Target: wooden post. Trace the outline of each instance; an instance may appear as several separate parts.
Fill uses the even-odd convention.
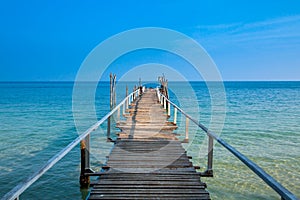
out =
[[[213,142],[214,140],[212,136],[208,135],[208,159],[207,172],[212,173],[213,169],[212,171],[213,161]]]
[[[136,87],[137,86],[134,86],[133,93],[133,102],[136,98],[136,93],[135,95]]]
[[[161,98],[160,95],[158,88],[157,87],[157,92],[158,102],[161,103],[160,98]]]
[[[202,177],[213,177],[213,146],[214,138],[212,136],[208,135],[208,152],[207,167],[206,171],[205,171],[202,173],[201,174]]]
[[[107,139],[111,138],[110,137],[111,129],[111,117],[108,117],[107,122]]]
[[[112,108],[113,102],[113,93],[112,95],[113,89],[113,76],[111,72],[110,75],[110,108]]]
[[[188,132],[189,126],[189,118],[186,117],[185,133],[185,137],[184,141],[186,144],[189,140]]]
[[[110,74],[110,110],[112,110],[113,104],[113,76],[111,72]],[[108,117],[107,122],[107,139],[111,138],[110,137],[111,127],[111,117]]]
[[[113,107],[117,106],[116,105],[116,90],[115,85],[116,87],[115,83],[116,85],[116,75],[114,75],[113,78]]]
[[[126,106],[126,100],[123,104],[123,116],[125,116]]]
[[[90,139],[86,137],[85,139],[80,142],[81,156],[81,167],[80,180],[80,184],[81,188],[88,188],[90,183],[90,179],[88,175],[87,177],[85,174],[87,168],[88,170],[89,166],[89,153],[87,145],[87,140],[89,140]]]
[[[170,117],[170,112],[171,112],[170,108],[170,104],[169,101],[167,105],[169,106],[167,106],[168,110],[167,109],[168,113],[167,111],[168,115],[167,113],[168,117]]]
[[[163,104],[165,111],[167,107],[165,106],[167,106],[166,103],[166,97],[164,97],[164,101]]]
[[[117,114],[117,122],[121,121],[120,120],[120,107],[118,107]]]
[[[174,117],[173,122],[176,126],[177,122],[177,109],[178,108],[174,107]]]
[[[126,109],[128,109],[129,103],[129,98],[126,98],[126,104]],[[128,86],[126,84],[126,97],[128,96]]]

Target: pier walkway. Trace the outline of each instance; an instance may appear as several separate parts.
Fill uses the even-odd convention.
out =
[[[166,112],[158,101],[155,89],[148,89],[144,94],[138,97],[132,103],[128,110],[129,114],[126,115],[127,121],[117,124],[121,131],[118,138],[107,160],[107,165],[103,168],[107,170],[97,174],[101,177],[94,183],[90,194],[89,199],[210,199],[209,193],[205,190],[206,184],[200,181],[200,175],[195,169],[181,144],[172,132],[177,128],[175,124],[167,121],[167,116]]]
[[[217,142],[238,159],[277,193],[283,200],[299,200],[296,196],[283,186],[259,166],[202,124],[196,120],[169,99],[166,85],[162,81],[161,88],[151,89],[145,89],[145,87],[140,85],[138,89],[135,87],[133,92],[129,94],[126,87],[126,97],[117,105],[115,105],[115,90],[111,81],[111,96],[110,105],[111,111],[71,142],[59,152],[52,157],[42,166],[31,175],[19,183],[1,198],[1,200],[18,200],[24,191],[26,190],[50,169],[73,149],[80,144],[81,163],[80,172],[80,184],[81,188],[93,187],[87,199],[206,199],[210,199],[210,195],[206,189],[206,184],[201,181],[200,177],[213,177],[213,145],[215,140]],[[195,171],[200,168],[193,165],[190,161],[191,157],[187,156],[186,152],[181,145],[182,142],[188,142],[189,138],[189,124],[190,122],[196,125],[206,133],[208,141],[207,146],[207,167],[201,172]],[[115,143],[112,150],[108,156],[106,164],[100,172],[94,172],[90,163],[90,135],[101,126],[101,125],[107,121],[107,141]],[[185,139],[180,142],[173,131],[177,128],[177,115],[178,111],[185,120]],[[116,114],[117,116],[117,126],[121,131],[115,141],[110,138],[111,126],[111,118]],[[100,177],[94,183],[90,183],[90,176]],[[120,121],[121,112],[126,117],[126,121]],[[168,121],[168,117],[172,115],[172,122]],[[111,79],[115,80],[115,76],[111,76]]]

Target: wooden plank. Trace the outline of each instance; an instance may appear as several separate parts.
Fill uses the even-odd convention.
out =
[[[93,184],[93,188],[90,193],[89,199],[210,199],[209,193],[206,190],[206,184],[201,182],[200,175],[196,171],[185,151],[173,132],[177,127],[173,123],[167,122],[167,117],[166,112],[157,101],[156,92],[153,90],[149,90],[138,98],[129,106],[127,118],[125,122],[119,122],[117,127],[121,129],[118,139],[107,160],[108,171],[94,174],[99,176],[99,179]]]

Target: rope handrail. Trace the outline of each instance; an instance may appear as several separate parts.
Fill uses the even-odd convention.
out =
[[[194,119],[174,103],[167,98],[167,97],[160,93],[158,87],[157,89],[157,93],[159,101],[164,102],[162,103],[167,102],[173,106],[184,115],[184,116],[192,121],[206,133],[206,134],[214,139],[225,148],[241,161],[250,169],[257,175],[268,185],[281,196],[282,199],[287,200],[298,200],[298,198],[291,192],[283,186],[276,180],[255,163],[248,158],[247,157],[225,141],[217,135],[209,130],[209,129],[199,122]],[[165,109],[167,106],[164,105]],[[170,112],[168,108],[168,113]]]
[[[28,188],[35,182],[51,168],[66,155],[77,145],[92,132],[98,129],[100,125],[104,122],[116,112],[125,103],[133,100],[133,94],[139,92],[139,90],[135,90],[127,96],[113,109],[93,125],[75,139],[59,152],[50,159],[38,170],[26,179],[20,183],[12,189],[1,198],[1,200],[12,200],[19,199],[19,196]]]

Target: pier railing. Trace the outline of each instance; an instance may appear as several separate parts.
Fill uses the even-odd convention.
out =
[[[204,131],[208,137],[208,152],[207,169],[200,176],[213,176],[213,167],[212,169],[213,161],[213,144],[214,140],[215,140],[236,157],[241,161],[275,191],[279,194],[282,200],[299,200],[296,196],[283,186],[270,175],[267,173],[260,167],[236,149],[226,142],[216,134],[208,130],[205,126],[194,119],[174,103],[167,98],[167,97],[160,93],[159,88],[157,88],[157,94],[158,100],[166,111],[168,116],[171,116],[171,105],[174,107],[173,122],[175,125],[177,122],[177,113],[178,111],[185,116],[186,121],[185,126],[185,142],[187,142],[189,138],[188,133],[189,121],[191,121]]]
[[[6,195],[1,198],[1,200],[18,200],[20,195],[34,183],[51,168],[59,161],[65,156],[77,145],[81,142],[81,166],[80,183],[82,187],[86,187],[89,182],[89,177],[87,174],[91,172],[90,165],[90,157],[89,152],[90,148],[89,143],[90,145],[90,134],[96,130],[116,112],[117,112],[117,120],[120,120],[120,114],[121,108],[124,116],[126,114],[126,110],[129,106],[145,89],[145,87],[141,87],[131,93],[127,96],[115,107],[100,120],[93,125],[83,133],[80,135],[54,156],[48,160],[46,164],[39,169],[33,174],[23,181],[21,182],[10,191]],[[111,139],[110,138],[109,134],[107,139]]]

